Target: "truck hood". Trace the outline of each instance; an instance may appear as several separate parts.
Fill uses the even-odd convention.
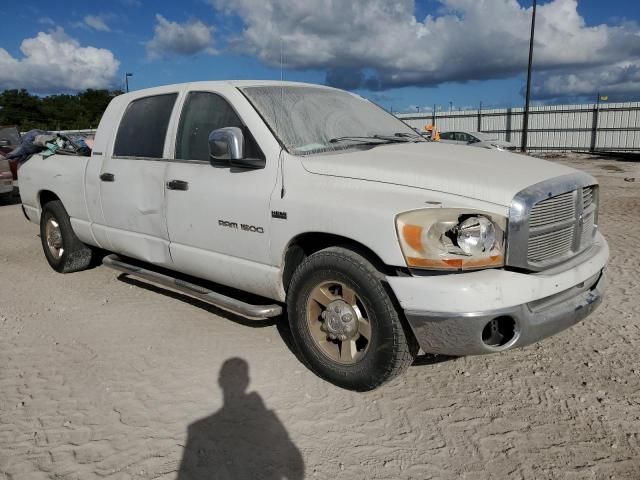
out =
[[[572,168],[523,155],[462,146],[426,142],[383,145],[364,150],[342,152],[302,157],[302,164],[307,171],[316,174],[381,182],[425,189],[484,201],[508,207],[516,193],[531,185],[555,177],[576,172]]]

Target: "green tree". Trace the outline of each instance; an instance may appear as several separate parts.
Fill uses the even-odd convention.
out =
[[[89,89],[74,95],[66,94],[52,95],[44,97],[33,95],[24,89],[20,90],[6,90],[0,94],[0,125],[17,125],[22,132],[36,128],[46,130],[63,130],[96,128],[109,102],[116,96],[123,93],[119,91],[114,91]]]

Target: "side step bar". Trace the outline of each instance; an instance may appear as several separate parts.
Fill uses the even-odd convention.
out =
[[[268,305],[253,305],[221,294],[200,286],[166,275],[125,262],[116,255],[108,255],[103,260],[103,265],[131,276],[137,277],[169,288],[199,299],[226,311],[253,320],[259,320],[278,316],[282,314],[282,307],[276,304]]]

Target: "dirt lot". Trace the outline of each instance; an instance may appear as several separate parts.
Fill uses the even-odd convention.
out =
[[[126,279],[103,267],[65,276],[52,272],[42,255],[37,226],[26,222],[18,205],[0,205],[0,480],[39,479],[171,479],[256,478],[427,479],[448,478],[571,479],[640,478],[640,206],[640,166],[634,163],[578,157],[559,160],[596,175],[602,184],[600,225],[611,245],[608,298],[594,316],[572,329],[532,347],[492,356],[437,360],[421,357],[404,377],[369,394],[348,393],[320,380],[302,366],[282,338],[287,333],[277,322],[248,323],[182,296]],[[182,462],[200,466],[203,476],[190,477],[177,474]],[[242,378],[250,376],[248,389]]]

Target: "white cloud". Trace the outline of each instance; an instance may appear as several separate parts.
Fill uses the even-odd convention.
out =
[[[81,46],[78,41],[66,35],[63,29],[59,27],[47,33],[39,32],[36,37],[23,40],[20,49],[24,58],[14,58],[4,49],[0,48],[0,89],[15,88],[25,88],[33,92],[46,93],[62,91],[75,91],[91,88],[108,88],[112,86],[120,63],[109,50],[89,46],[85,47]]]
[[[111,30],[109,26],[107,25],[106,21],[107,15],[86,15],[83,20],[85,25],[95,30],[105,32],[110,32]]]
[[[154,28],[154,37],[146,43],[147,53],[150,58],[154,58],[170,56],[174,54],[183,55],[192,55],[202,52],[212,55],[217,53],[213,46],[212,27],[195,20],[183,23],[173,22],[168,20],[158,13],[156,16],[156,24]]]
[[[534,96],[539,99],[553,99],[561,97],[569,97],[590,96],[595,98],[597,92],[618,99],[624,99],[630,97],[636,97],[640,92],[640,62],[623,61],[612,65],[608,65],[578,70],[574,72],[545,73],[539,76],[533,87]]]
[[[255,55],[269,65],[279,65],[281,40],[283,45],[285,67],[300,69],[326,69],[328,83],[350,88],[363,87],[375,90],[412,85],[430,86],[449,81],[459,82],[510,77],[526,70],[531,10],[520,5],[517,0],[439,0],[442,6],[425,18],[415,18],[415,0],[353,0],[349,2],[326,0],[313,0],[302,2],[298,0],[209,0],[214,7],[244,20],[245,28],[240,36],[229,41],[232,48]],[[536,31],[535,60],[536,74],[543,72],[568,73],[617,65],[624,61],[640,66],[640,29],[636,24],[587,26],[577,9],[577,0],[552,0],[539,6]],[[640,83],[632,82],[636,90],[640,92]]]
[[[49,25],[54,26],[56,25],[54,20],[52,18],[48,17],[42,17],[38,19],[38,23],[44,25]]]

